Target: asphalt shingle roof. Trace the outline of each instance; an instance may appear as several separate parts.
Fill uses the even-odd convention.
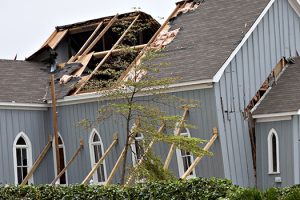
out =
[[[160,78],[173,76],[180,77],[182,82],[211,79],[217,72],[229,57],[230,55],[238,45],[267,5],[270,0],[204,0],[197,9],[178,16],[170,23],[172,31],[178,28],[181,29],[175,38],[162,52],[165,56],[154,61],[157,62],[169,63],[160,71],[164,72],[157,75]]]
[[[49,84],[49,70],[44,64],[40,63],[24,61],[8,60],[0,60],[0,102],[5,102],[28,103],[43,103],[43,98],[46,92],[47,87]]]
[[[300,108],[300,83],[299,79],[300,75],[300,57],[296,57],[298,58],[294,58],[296,64],[289,64],[287,68],[278,80],[275,86],[272,87],[272,88],[253,113],[252,115],[277,113],[298,111]]]

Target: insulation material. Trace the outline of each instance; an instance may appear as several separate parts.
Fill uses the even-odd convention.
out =
[[[172,42],[178,33],[180,29],[179,27],[178,29],[177,29],[170,31],[164,31],[159,34],[157,38],[151,45],[152,47],[159,48],[163,47],[167,45]]]
[[[186,3],[186,5],[182,8],[178,10],[178,13],[186,13],[190,11],[193,11],[199,7],[199,4],[197,3],[192,2],[190,3]]]
[[[71,80],[72,76],[68,75],[63,75],[60,79],[59,83],[61,84],[65,84],[66,83],[70,80]]]

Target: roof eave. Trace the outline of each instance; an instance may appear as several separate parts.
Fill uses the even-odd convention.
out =
[[[281,112],[277,113],[260,114],[254,114],[252,117],[255,119],[270,118],[279,117],[283,117],[296,115],[300,115],[300,109],[296,111]]]

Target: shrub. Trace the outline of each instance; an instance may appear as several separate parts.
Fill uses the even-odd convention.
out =
[[[116,199],[129,200],[133,199],[144,200],[154,200],[191,199],[215,200],[226,197],[228,192],[232,192],[238,189],[237,187],[232,185],[231,181],[214,178],[210,179],[202,178],[199,178],[186,181],[181,180],[175,181],[151,182],[149,183],[139,184],[129,187],[123,187],[115,185],[107,186],[103,186],[93,185],[89,186],[83,185],[57,186],[42,185],[38,186],[0,186],[0,199],[28,200],[35,199],[51,200],[60,199],[66,200],[81,199],[102,199],[106,200]]]

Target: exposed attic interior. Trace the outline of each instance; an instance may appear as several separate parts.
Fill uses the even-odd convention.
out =
[[[142,12],[135,12],[112,16],[69,25],[56,27],[54,32],[42,46],[39,50],[27,59],[29,61],[36,61],[48,64],[50,70],[55,73],[55,80],[57,97],[60,98],[67,96],[93,92],[107,89],[117,83],[122,79],[126,78],[126,74],[130,74],[130,70],[135,64],[139,62],[144,54],[149,48],[162,49],[174,39],[178,33],[180,29],[170,30],[172,22],[179,14],[195,10],[199,6],[199,2],[195,1],[183,1],[178,3],[176,8],[170,16],[162,26],[149,15]],[[49,93],[45,95],[45,99],[49,99]]]

